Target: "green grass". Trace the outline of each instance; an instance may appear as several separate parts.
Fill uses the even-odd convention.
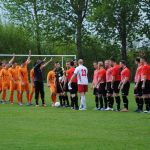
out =
[[[130,102],[129,109],[131,110],[127,113],[92,111],[95,105],[93,96],[91,90],[87,96],[87,102],[88,110],[83,112],[84,111],[73,111],[69,109],[63,109],[48,107],[44,108],[40,107],[38,108],[25,106],[21,107],[17,106],[17,104],[13,105],[0,105],[0,150],[111,150],[141,150],[148,149],[150,142],[150,114],[139,114],[132,112],[135,108],[135,104],[133,94],[133,90],[131,90],[130,97],[129,96]],[[46,96],[47,104],[50,104],[49,91],[46,87]]]

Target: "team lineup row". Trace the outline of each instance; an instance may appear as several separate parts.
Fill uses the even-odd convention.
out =
[[[93,81],[91,87],[95,96],[95,103],[96,107],[95,110],[117,111],[128,112],[128,97],[130,86],[130,71],[126,64],[125,60],[121,60],[119,65],[114,58],[110,58],[104,62],[101,61],[93,63],[94,69]],[[10,93],[9,100],[12,105],[14,102],[14,92],[17,91],[17,95],[18,105],[23,106],[22,99],[23,92],[26,92],[27,101],[27,105],[32,105],[32,99],[35,92],[35,98],[36,106],[39,106],[39,99],[41,98],[42,102],[42,106],[46,106],[45,102],[45,98],[43,77],[42,72],[43,74],[44,68],[53,60],[51,59],[46,62],[46,59],[37,61],[34,66],[30,71],[31,91],[30,89],[30,85],[28,77],[28,65],[31,61],[31,51],[29,51],[29,57],[25,60],[19,65],[15,62],[15,55],[8,63],[4,62],[0,62],[0,88],[2,103],[5,104],[6,102],[6,93],[9,89]],[[71,107],[71,109],[80,110],[86,110],[86,92],[88,92],[88,69],[84,65],[82,59],[79,59],[77,63],[76,59],[66,63],[65,71],[61,68],[59,62],[55,62],[52,70],[48,72],[47,77],[47,85],[50,89],[52,104],[52,106],[56,106],[57,94],[59,97],[60,103],[60,107]],[[137,66],[137,69],[135,75],[135,88],[134,93],[137,106],[136,112],[142,112],[144,103],[146,107],[145,113],[150,113],[150,67],[147,62],[146,58],[142,57],[143,58],[136,58],[135,62]],[[125,108],[121,109],[121,99],[119,94],[121,90],[124,107]],[[78,92],[80,96],[80,106],[78,106]],[[70,103],[67,94],[68,91],[70,94]],[[114,105],[114,100],[116,103],[116,109],[113,109]]]

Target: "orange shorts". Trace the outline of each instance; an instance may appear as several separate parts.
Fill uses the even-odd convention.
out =
[[[56,93],[56,89],[55,85],[51,84],[50,85],[50,90],[51,94],[54,93]]]
[[[19,86],[20,91],[23,91],[21,92],[25,91],[29,91],[30,90],[30,86],[29,82],[26,82],[23,86],[20,82],[20,88]]]
[[[20,86],[19,82],[13,83],[15,82],[10,82],[10,91],[14,91],[15,90],[19,91],[20,90]]]
[[[3,82],[2,85],[2,90],[9,90],[10,88],[10,82]]]

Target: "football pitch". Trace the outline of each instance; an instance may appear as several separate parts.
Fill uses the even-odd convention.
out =
[[[147,149],[150,145],[150,114],[138,113],[133,112],[135,108],[135,103],[133,95],[133,86],[130,93],[129,102],[129,112],[127,113],[116,112],[94,111],[93,109],[95,106],[94,98],[91,91],[87,94],[87,101],[88,111],[75,111],[68,108],[54,108],[50,107],[50,97],[49,90],[46,86],[45,88],[46,99],[48,107],[47,108],[31,106],[32,107],[24,106],[20,107],[16,104],[12,105],[8,104],[4,105],[0,104],[0,150],[143,150]]]

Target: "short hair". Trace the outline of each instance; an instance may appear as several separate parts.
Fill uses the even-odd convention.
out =
[[[25,59],[24,58],[21,62],[22,65],[24,63],[28,60]]]
[[[104,66],[104,65],[103,61],[100,61],[99,60],[98,65],[103,66]]]
[[[140,63],[140,57],[138,57],[134,60],[139,63]]]
[[[0,66],[2,66],[2,64],[4,63],[0,62]]]
[[[114,62],[116,62],[116,59],[114,57],[110,57],[110,60]]]
[[[147,61],[147,57],[144,56],[140,58],[143,59],[146,63]]]
[[[70,64],[70,66],[74,66],[74,61],[71,61]]]
[[[60,62],[56,61],[55,64],[58,64]]]
[[[125,60],[121,60],[120,62],[125,65],[127,64]]]

